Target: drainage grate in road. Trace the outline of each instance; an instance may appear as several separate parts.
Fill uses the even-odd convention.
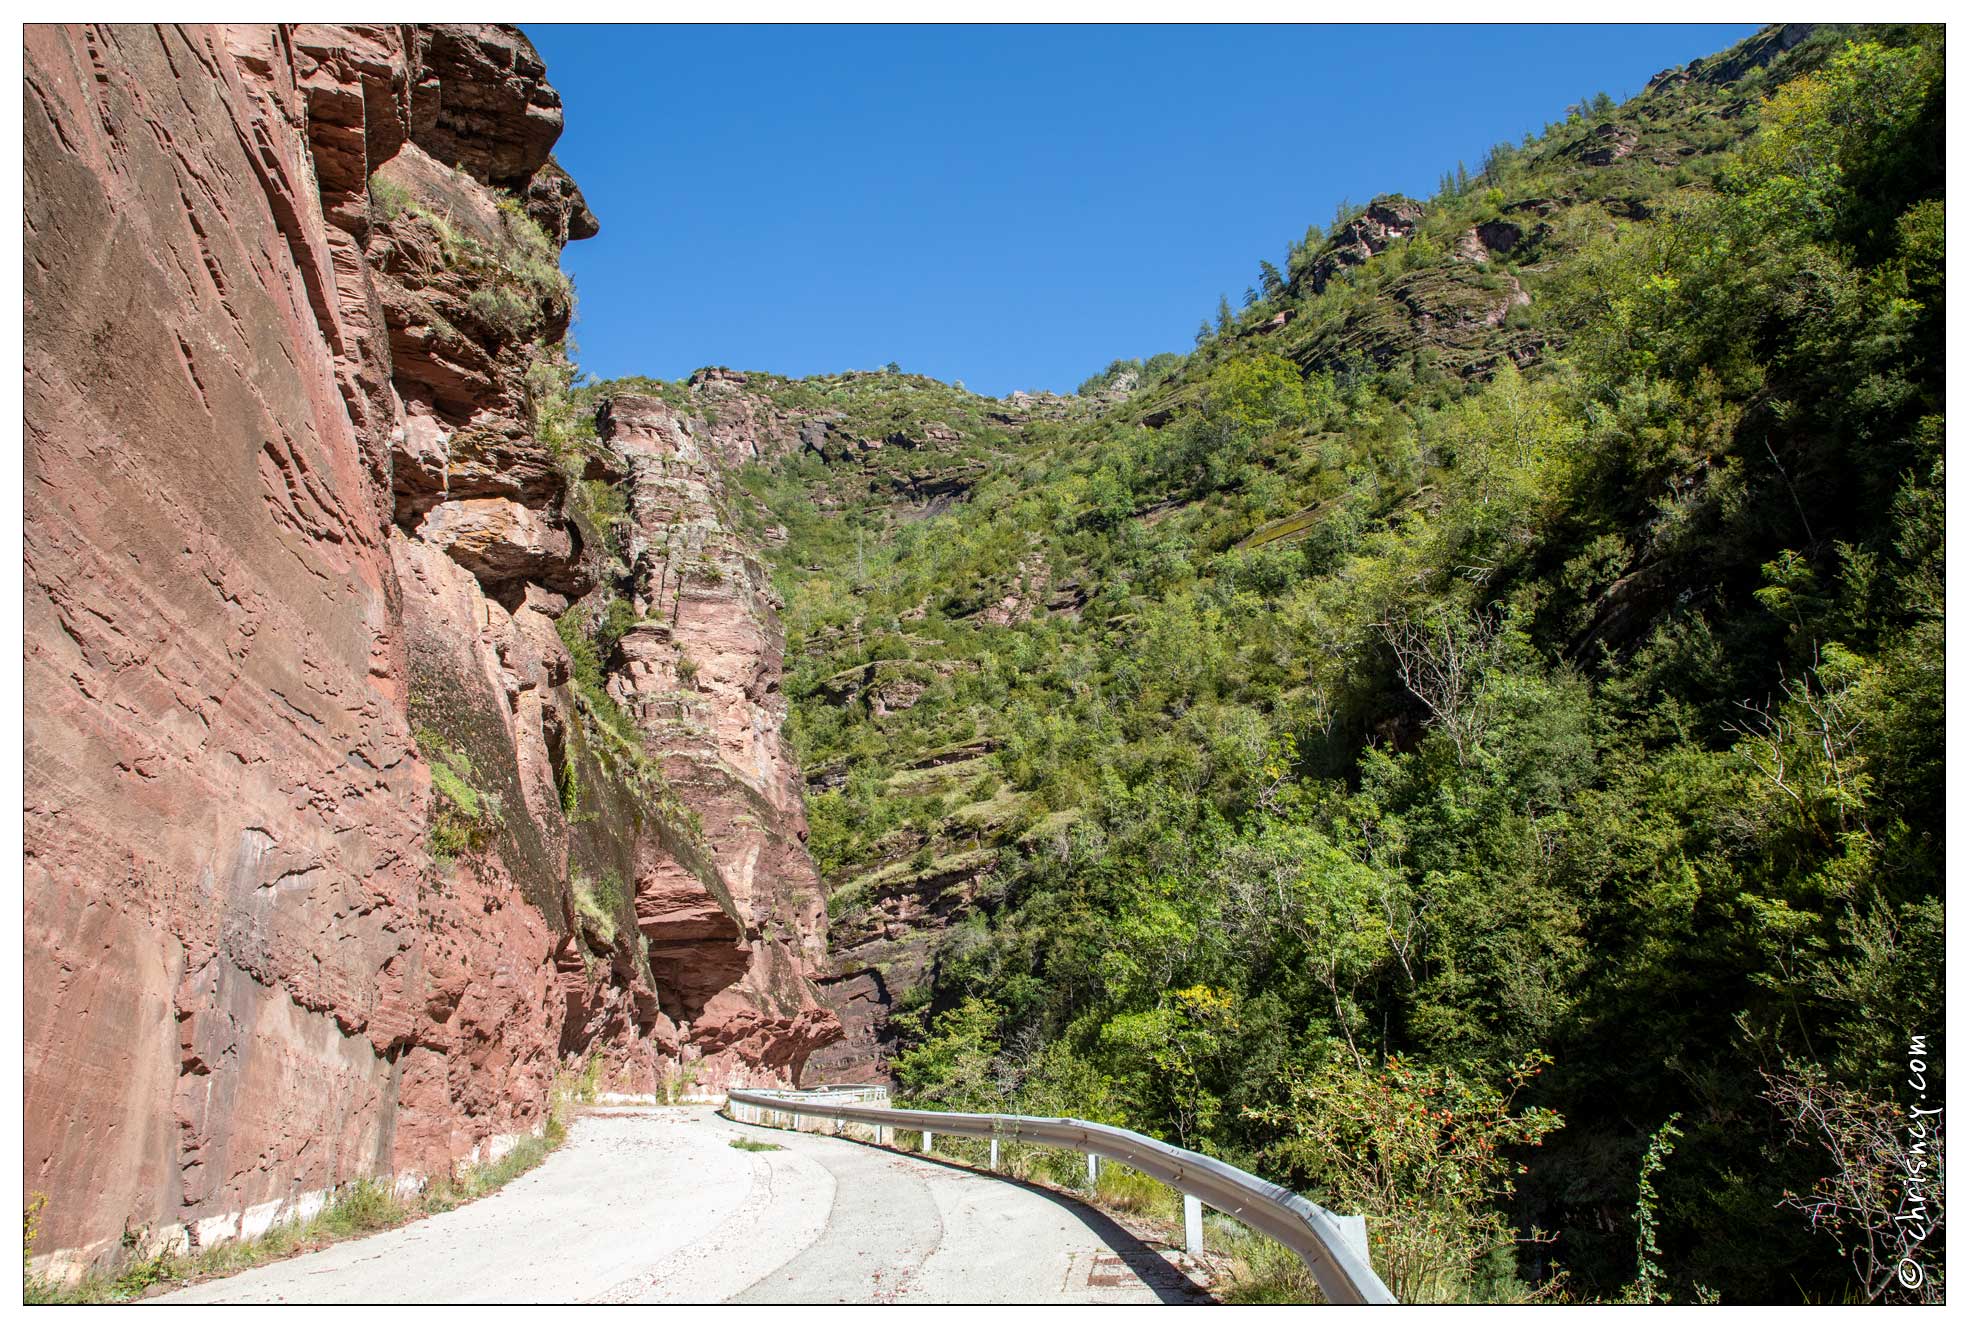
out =
[[[1119,1255],[1102,1255],[1095,1258],[1088,1276],[1088,1286],[1098,1288],[1116,1288],[1136,1285],[1140,1282]]]

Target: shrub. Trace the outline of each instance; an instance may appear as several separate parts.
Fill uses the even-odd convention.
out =
[[[1532,1148],[1563,1123],[1557,1113],[1539,1107],[1513,1111],[1513,1100],[1550,1061],[1536,1054],[1510,1071],[1503,1089],[1471,1080],[1449,1067],[1416,1067],[1393,1055],[1378,1069],[1339,1060],[1291,1076],[1288,1104],[1245,1112],[1284,1133],[1259,1156],[1325,1194],[1329,1208],[1366,1215],[1376,1268],[1402,1303],[1522,1299],[1534,1290],[1512,1285],[1507,1259],[1500,1279],[1498,1258],[1525,1240],[1505,1222],[1497,1206],[1515,1193],[1515,1178],[1527,1169],[1510,1152]]]
[[[510,342],[524,340],[539,318],[539,309],[519,292],[504,284],[476,288],[467,296],[467,305],[487,329],[498,335],[501,340]]]
[[[674,1104],[680,1100],[686,1091],[699,1082],[700,1070],[696,1064],[679,1064],[666,1071],[663,1077],[664,1097],[666,1103]]]

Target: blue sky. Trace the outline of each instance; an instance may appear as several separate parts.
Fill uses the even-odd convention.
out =
[[[678,377],[706,363],[800,375],[896,363],[992,395],[1020,388],[1067,391],[1114,358],[1185,349],[1222,292],[1237,302],[1264,257],[1282,266],[1287,243],[1341,202],[1396,190],[1426,197],[1460,158],[1474,170],[1492,143],[1522,138],[1600,89],[1624,100],[1660,70],[1722,48],[1755,30],[1753,25],[1398,27],[626,27],[528,25],[568,114],[557,152],[603,223],[600,237],[570,246],[564,259],[579,289],[578,362],[593,375]]]

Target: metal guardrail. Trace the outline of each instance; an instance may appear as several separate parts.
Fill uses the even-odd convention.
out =
[[[1201,1206],[1205,1204],[1274,1239],[1301,1256],[1329,1301],[1344,1304],[1395,1304],[1395,1299],[1368,1262],[1363,1219],[1338,1216],[1289,1190],[1216,1159],[1120,1128],[1080,1119],[929,1111],[886,1107],[887,1091],[873,1086],[840,1085],[808,1090],[729,1090],[727,1110],[737,1121],[802,1129],[802,1118],[874,1126],[880,1143],[896,1128],[923,1132],[923,1152],[930,1152],[936,1132],[991,1141],[991,1166],[996,1167],[1000,1140],[1085,1153],[1089,1156],[1089,1181],[1094,1181],[1097,1156],[1118,1161],[1179,1190],[1186,1196],[1186,1230],[1192,1251],[1201,1249]]]

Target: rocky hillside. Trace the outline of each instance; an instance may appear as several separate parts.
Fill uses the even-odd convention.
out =
[[[1088,548],[1087,532],[1106,532],[1119,547],[1156,548],[1175,579],[1210,560],[1296,562],[1350,528],[1397,520],[1420,496],[1407,484],[1379,511],[1348,510],[1362,490],[1361,428],[1343,425],[1236,457],[1210,402],[1253,365],[1288,365],[1329,394],[1373,386],[1397,402],[1438,404],[1507,370],[1534,373],[1561,360],[1583,320],[1581,278],[1587,255],[1696,193],[1708,193],[1756,125],[1762,97],[1822,61],[1842,34],[1780,24],[1723,54],[1660,73],[1628,104],[1583,104],[1522,144],[1500,144],[1476,173],[1460,169],[1430,201],[1389,194],[1350,208],[1291,246],[1283,269],[1267,263],[1241,308],[1224,307],[1190,354],[1114,364],[1070,399],[979,400],[959,388],[895,372],[791,383],[768,375],[707,371],[689,383],[689,397],[747,418],[777,412],[776,445],[732,459],[759,463],[747,484],[795,538],[778,556],[792,615],[789,688],[830,900],[832,959],[824,985],[850,1033],[815,1064],[833,1077],[881,1076],[933,996],[938,947],[963,948],[1001,897],[1005,864],[1060,850],[1093,790],[1022,751],[1053,749],[1047,723],[1006,711],[1021,673],[1120,648],[1140,626],[1141,595],[1120,596],[1113,549]],[[784,419],[789,398],[811,413],[832,404],[833,437]],[[1139,458],[1174,449],[1199,475],[1172,482]],[[1028,695],[1041,708],[1089,686],[1052,677]],[[1083,474],[1036,496],[1032,482],[1064,463]],[[1032,524],[997,520],[1018,497],[1039,510]],[[1641,619],[1610,600],[1598,610],[1608,628]],[[949,524],[933,532],[912,527],[948,513]],[[1106,589],[1099,616],[1085,617],[1091,596]],[[975,493],[989,511],[956,508]],[[1252,480],[1224,482],[1248,464]]]
[[[821,904],[787,745],[773,597],[691,435],[660,409],[618,404],[598,445],[567,442],[563,341],[573,304],[557,251],[598,229],[578,189],[551,157],[563,114],[534,49],[516,30],[491,25],[134,27],[31,27],[26,34],[25,1190],[47,1196],[36,1257],[57,1270],[187,1228],[202,1242],[247,1230],[353,1176],[430,1176],[540,1129],[555,1076],[596,1059],[609,1087],[644,1092],[730,1082],[789,1082],[841,1030],[808,981],[824,954]],[[625,586],[643,617],[607,660],[575,625]]]
[[[830,896],[829,994],[849,1034],[809,1063],[829,1075],[889,1074],[922,1105],[1099,1117],[1225,1155],[1362,1213],[1404,1299],[1901,1296],[1847,1255],[1869,1249],[1840,1177],[1895,1175],[1907,1159],[1813,1125],[1820,1103],[1892,1141],[1908,1109],[1906,1032],[1942,1027],[1943,37],[1934,28],[1781,26],[1653,81],[1627,103],[1590,97],[1538,133],[1447,173],[1435,195],[1355,204],[1259,266],[1242,309],[1227,300],[1187,352],[1110,365],[1075,399],[1021,412],[897,372],[804,386],[749,374],[730,410],[839,413],[844,437],[759,451],[740,479],[787,538],[770,549],[786,609],[790,731],[808,779],[809,840]],[[711,409],[710,384],[669,388]]]

